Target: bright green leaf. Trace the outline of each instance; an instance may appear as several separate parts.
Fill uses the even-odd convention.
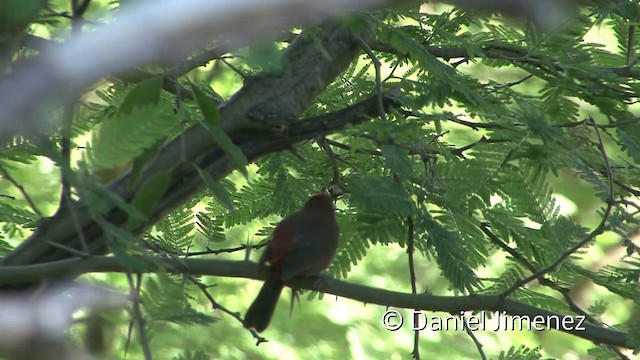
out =
[[[154,78],[148,79],[134,86],[125,97],[119,109],[119,114],[126,114],[131,112],[136,107],[155,104],[159,102],[163,79],[159,76]]]
[[[105,122],[94,132],[89,146],[88,157],[94,169],[109,169],[127,162],[143,154],[145,150],[152,148],[159,141],[163,141],[177,126],[178,122],[175,115],[158,106],[144,106],[135,108],[130,112]]]

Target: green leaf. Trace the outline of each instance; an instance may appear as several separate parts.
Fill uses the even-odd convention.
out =
[[[257,45],[249,48],[247,59],[247,61],[251,67],[259,67],[268,73],[278,73],[282,71],[281,53],[277,46],[273,43],[264,43],[266,44]]]
[[[214,316],[200,312],[190,306],[188,294],[185,290],[185,285],[180,277],[160,273],[155,276],[145,278],[144,287],[145,291],[141,292],[140,299],[146,314],[150,322],[163,321],[172,322],[178,324],[194,324],[207,325],[212,323],[217,320]]]
[[[451,283],[452,287],[459,291],[465,291],[472,292],[477,288],[481,286],[481,282],[475,274],[470,262],[468,259],[471,255],[468,246],[462,238],[457,233],[447,229],[429,215],[425,213],[417,220],[423,223],[422,227],[428,230],[428,241],[435,249],[437,253],[435,259],[443,274]]]
[[[0,238],[0,253],[1,255],[5,255],[9,253],[14,250],[14,247],[12,246],[7,242],[4,239]],[[4,237],[4,235],[1,236]]]
[[[216,106],[213,102],[209,100],[205,93],[200,90],[197,86],[191,83],[191,88],[194,93],[195,100],[201,112],[207,123],[214,127],[218,127],[220,123],[218,110]]]
[[[212,242],[221,243],[226,241],[225,229],[222,225],[222,220],[216,217],[212,217],[210,214],[202,213],[196,214],[198,230],[208,241]]]
[[[381,148],[384,158],[385,166],[389,169],[395,173],[402,179],[407,179],[411,174],[412,165],[409,156],[408,151],[397,146],[392,144],[383,144]]]
[[[540,348],[536,348],[532,349],[528,348],[522,345],[516,349],[513,345],[506,353],[503,351],[501,352],[499,358],[501,360],[537,360],[542,358],[539,352]]]
[[[118,114],[121,115],[132,112],[134,108],[142,106],[156,104],[159,102],[163,79],[159,76],[154,78],[148,79],[134,86],[125,97],[119,108]]]
[[[202,124],[205,128],[213,137],[220,147],[231,159],[238,167],[238,170],[242,173],[245,178],[248,178],[248,173],[246,169],[248,162],[247,158],[239,147],[234,144],[229,136],[219,127],[215,127],[203,122]]]
[[[97,131],[92,134],[92,138],[87,151],[88,158],[94,170],[111,169],[143,154],[145,150],[149,149],[169,135],[178,124],[177,117],[159,106],[143,106],[135,108],[130,112],[104,122]]]
[[[131,173],[130,186],[134,187],[140,182],[140,177],[145,169],[146,166],[155,159],[164,144],[164,139],[159,139],[156,144],[146,150],[140,155],[134,159],[131,169]]]
[[[351,201],[358,207],[365,211],[375,213],[392,213],[405,216],[412,215],[414,211],[411,200],[404,190],[392,181],[389,177],[377,176],[351,179],[349,186],[351,193]]]
[[[351,30],[353,34],[359,35],[366,34],[371,28],[374,21],[373,16],[367,14],[361,13],[351,13],[342,17],[341,20],[342,24],[347,27]]]
[[[39,217],[31,211],[18,207],[16,207],[3,201],[0,204],[0,223],[7,223],[21,226],[28,229],[32,229],[37,227],[38,223]]]
[[[194,164],[201,178],[206,185],[209,189],[214,195],[230,212],[235,210],[233,202],[231,198],[225,188],[218,182],[213,179],[208,172],[202,169]]]
[[[48,2],[44,0],[32,0],[28,1],[4,1],[0,2],[0,27],[4,31],[12,27],[20,26],[25,22],[32,20],[38,13]]]
[[[622,147],[636,162],[640,162],[640,146],[637,140],[639,138],[638,133],[640,133],[631,127],[627,127],[627,129],[618,128],[617,131]],[[633,126],[637,128],[637,125]]]
[[[227,134],[219,127],[220,122],[219,115],[217,108],[198,87],[191,83],[191,87],[194,93],[197,104],[202,113],[205,120],[202,124],[211,134],[222,150],[231,157],[232,161],[237,165],[240,172],[247,178],[248,174],[245,168],[248,162],[247,158],[242,152],[242,150],[234,144]]]
[[[159,201],[162,199],[168,188],[174,167],[168,169],[153,175],[146,181],[143,184],[136,193],[131,203],[136,208],[146,217],[150,215]],[[130,216],[128,220],[127,227],[129,229],[133,229],[142,224],[146,220],[139,217],[134,217]]]

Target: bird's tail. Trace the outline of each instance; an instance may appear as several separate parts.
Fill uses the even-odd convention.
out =
[[[249,308],[243,322],[244,327],[249,329],[254,328],[257,332],[261,332],[267,328],[275,310],[276,306],[284,285],[283,281],[280,278],[280,273],[272,269],[268,272],[268,276],[263,285],[258,295]]]

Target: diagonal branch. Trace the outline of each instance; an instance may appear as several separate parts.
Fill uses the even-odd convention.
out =
[[[18,135],[29,137],[37,136],[44,130],[52,130],[52,122],[48,121],[51,111],[76,96],[92,84],[104,77],[152,62],[172,61],[210,43],[213,39],[227,39],[234,46],[243,46],[274,37],[278,30],[300,25],[335,12],[381,4],[374,0],[329,0],[321,1],[277,0],[266,2],[258,2],[251,0],[219,0],[213,1],[187,0],[160,0],[129,7],[120,13],[115,21],[94,31],[84,33],[65,43],[43,48],[40,55],[16,65],[14,71],[0,81],[0,141],[4,142]],[[168,14],[180,14],[180,16],[165,16]]]
[[[262,156],[289,148],[298,142],[335,132],[350,124],[356,124],[377,116],[377,99],[373,97],[342,110],[303,121],[294,120],[282,125],[283,131],[249,129],[235,132],[231,137],[234,143],[241,148],[251,162]],[[3,260],[3,265],[15,265],[42,262],[67,258],[75,255],[66,249],[79,249],[80,245],[78,234],[73,228],[68,209],[63,209],[53,217],[44,222],[32,236]],[[197,171],[190,162],[180,162],[170,159],[179,149],[180,143],[176,140],[165,148],[160,161],[149,171],[162,171],[161,165],[168,167],[173,163],[178,163],[174,171],[166,194],[149,217],[149,221],[135,231],[139,234],[145,230],[161,217],[203,190],[204,186]],[[225,153],[211,142],[210,138],[201,136],[203,132],[197,126],[187,131],[188,157],[201,168],[210,172],[215,179],[221,179],[235,169],[234,165]],[[91,254],[100,254],[107,252],[107,244],[103,238],[102,227],[92,219],[84,204],[78,204],[82,209],[78,214],[85,238],[91,239],[88,245]],[[135,192],[129,188],[129,177],[125,176],[111,186],[111,189],[124,199],[130,200]],[[125,224],[127,218],[126,212],[115,207],[104,216],[108,222],[116,226]],[[209,144],[209,148],[193,155],[193,148],[199,140]],[[385,95],[385,107],[400,106],[396,99]]]

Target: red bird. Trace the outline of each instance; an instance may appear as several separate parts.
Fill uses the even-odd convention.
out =
[[[330,196],[323,194],[318,194],[311,197],[299,211],[283,219],[274,230],[272,239],[259,261],[260,268],[268,261],[270,265],[267,277],[258,295],[249,308],[244,319],[244,327],[261,332],[267,328],[274,312],[285,282],[299,275],[317,275],[329,266],[336,252],[339,236],[339,229],[336,221],[333,201]]]

